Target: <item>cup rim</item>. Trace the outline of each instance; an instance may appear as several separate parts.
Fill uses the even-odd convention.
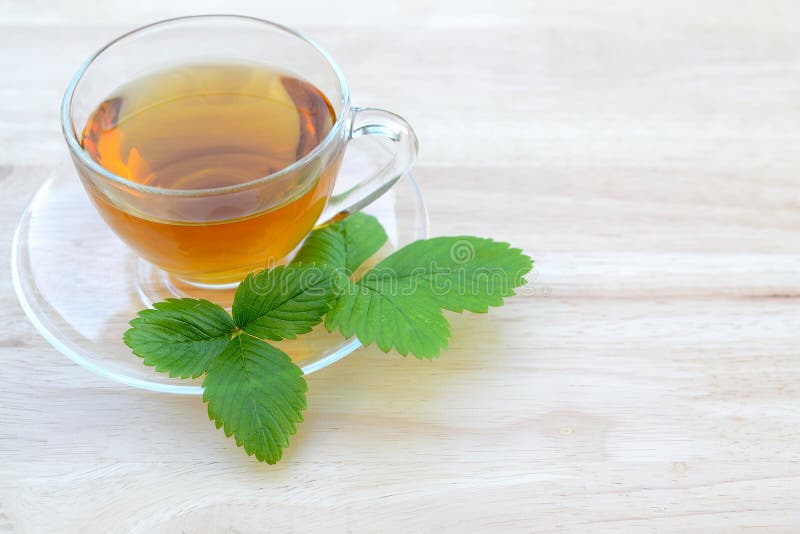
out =
[[[127,188],[150,194],[171,196],[194,197],[222,194],[244,190],[272,181],[292,172],[315,158],[333,142],[345,122],[350,106],[350,92],[342,70],[329,53],[316,42],[300,32],[278,23],[252,16],[231,14],[204,14],[169,18],[138,27],[121,35],[110,41],[87,58],[72,77],[65,91],[61,104],[61,122],[62,132],[72,155],[79,159],[81,163],[103,177]],[[336,75],[340,90],[341,97],[340,101],[341,109],[336,121],[324,139],[305,155],[290,165],[268,175],[244,183],[221,187],[197,189],[172,189],[153,186],[138,183],[110,172],[99,164],[85,151],[72,131],[70,113],[76,88],[91,64],[100,56],[114,45],[142,31],[167,24],[198,19],[235,19],[263,24],[287,33],[305,42],[317,51],[328,64]]]

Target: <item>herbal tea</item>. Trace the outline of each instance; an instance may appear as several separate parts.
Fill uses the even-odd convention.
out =
[[[137,183],[166,189],[193,190],[231,186],[249,182],[286,168],[311,151],[329,133],[336,119],[334,110],[322,92],[308,82],[267,67],[241,64],[178,66],[127,83],[99,105],[90,116],[82,134],[81,145],[94,160],[110,172]],[[145,216],[128,206],[117,205],[93,188],[87,188],[104,220],[144,258],[166,270],[194,282],[221,283],[239,280],[248,272],[287,255],[313,226],[323,209],[333,184],[341,153],[303,187],[281,184],[243,196],[208,196],[194,204],[203,214],[193,213],[191,217],[157,218]],[[269,207],[244,216],[236,200],[249,205],[257,201]]]

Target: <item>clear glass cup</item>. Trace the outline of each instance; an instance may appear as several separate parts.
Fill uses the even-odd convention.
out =
[[[165,20],[132,31],[112,41],[89,58],[74,75],[64,95],[61,112],[62,128],[72,159],[83,184],[96,206],[102,201],[132,216],[166,225],[187,226],[201,232],[209,226],[233,220],[244,220],[280,207],[306,193],[322,180],[327,180],[320,202],[309,203],[307,216],[292,222],[294,239],[284,245],[278,256],[285,255],[295,248],[315,225],[340,213],[359,210],[380,196],[412,167],[417,151],[417,139],[409,124],[399,116],[383,110],[351,107],[348,86],[338,65],[319,45],[296,31],[268,21],[250,17],[227,15],[201,15]],[[156,71],[183,64],[212,62],[260,63],[293,74],[310,82],[324,93],[334,107],[336,121],[328,134],[314,149],[291,165],[271,174],[242,184],[206,189],[169,189],[141,184],[110,172],[95,161],[81,146],[80,135],[90,115],[102,101],[121,85]],[[167,261],[150,253],[147,240],[159,239],[158,232],[144,239],[131,232],[130,225],[107,216],[103,209],[97,209],[114,232],[141,257],[177,278],[178,282],[206,288],[227,287],[243,278],[247,273],[281,259],[267,251],[256,261],[244,264],[233,262],[222,248],[200,272],[188,262]],[[348,141],[366,135],[379,136],[393,142],[393,156],[382,169],[340,194],[332,196],[333,185]],[[251,247],[255,237],[252,230],[233,233],[229,247]],[[262,228],[261,231],[282,232],[280,228]]]

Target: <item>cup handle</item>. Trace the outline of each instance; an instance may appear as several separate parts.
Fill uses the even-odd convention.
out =
[[[410,170],[418,153],[417,137],[409,124],[401,117],[388,111],[372,108],[354,108],[349,138],[348,142],[365,135],[379,135],[393,141],[395,150],[392,159],[381,170],[347,190],[331,197],[319,219],[320,222],[328,221],[343,212],[348,213],[360,210],[378,198],[394,185],[397,180]]]

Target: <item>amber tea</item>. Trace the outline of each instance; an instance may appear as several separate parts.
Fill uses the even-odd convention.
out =
[[[261,178],[288,167],[314,149],[330,131],[336,119],[333,108],[323,93],[309,82],[271,68],[241,64],[179,66],[140,78],[121,87],[95,109],[87,121],[80,141],[85,151],[105,169],[130,181],[164,189],[195,190],[233,186]],[[237,281],[250,271],[287,255],[313,226],[325,206],[338,167],[339,156],[297,191],[274,190],[287,198],[261,199],[269,208],[242,216],[240,206],[232,205],[230,195],[202,203],[202,214],[171,220],[146,216],[127,206],[116,205],[100,192],[88,188],[94,202],[106,222],[146,259],[168,271],[192,282],[217,283]]]

